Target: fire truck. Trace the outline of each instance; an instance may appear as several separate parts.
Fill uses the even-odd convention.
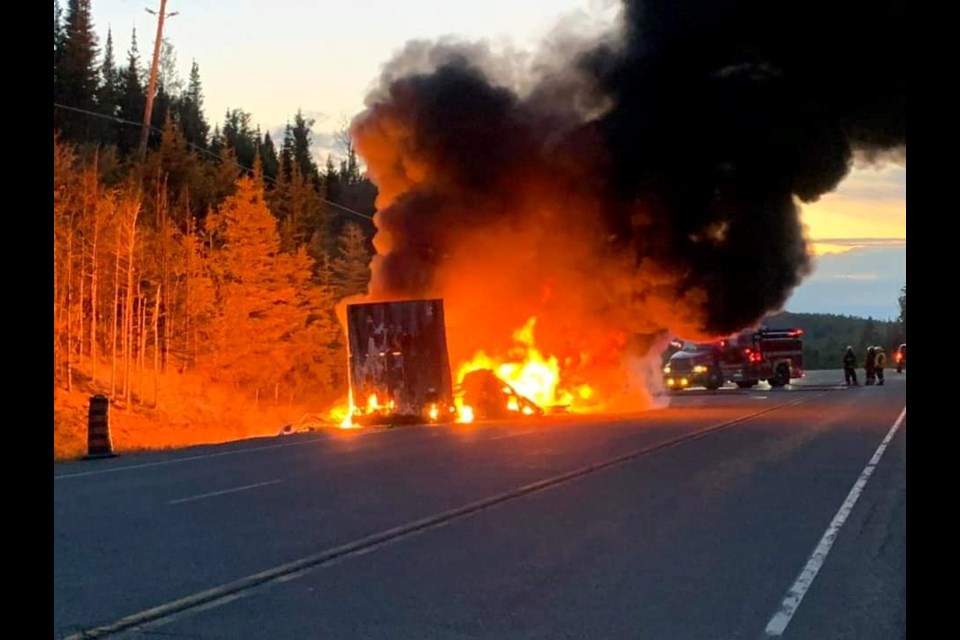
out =
[[[804,377],[801,329],[763,329],[745,331],[720,341],[719,348],[720,366],[723,372],[725,380],[735,383],[739,388],[750,388],[765,379],[771,387],[783,387],[794,379]]]
[[[762,329],[745,331],[724,339],[701,343],[686,342],[677,351],[675,347],[663,369],[665,386],[672,391],[679,391],[687,388],[700,386],[710,390],[718,389],[726,383],[732,383],[741,388],[751,388],[764,379],[773,387],[782,387],[792,380],[803,376],[802,329],[773,330]]]

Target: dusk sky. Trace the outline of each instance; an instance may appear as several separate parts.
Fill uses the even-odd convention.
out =
[[[332,135],[362,109],[365,95],[377,79],[382,65],[409,40],[451,37],[472,41],[485,40],[496,50],[532,51],[561,20],[597,29],[613,21],[619,4],[613,0],[491,0],[459,3],[440,0],[354,0],[337,4],[296,0],[220,2],[216,0],[168,0],[167,12],[179,12],[165,23],[164,36],[173,44],[181,77],[186,80],[192,59],[199,64],[208,121],[220,124],[227,109],[238,108],[251,114],[253,123],[265,131],[280,132],[298,108],[315,120],[314,141],[319,158],[338,153]],[[906,160],[899,164],[886,163],[854,169],[837,191],[812,204],[802,206],[803,219],[817,255],[814,273],[796,290],[787,305],[789,311],[834,313],[892,319],[898,314],[897,296],[906,279]],[[150,64],[157,19],[144,8],[159,9],[159,0],[92,0],[93,22],[103,48],[108,27],[112,29],[117,63],[125,63],[132,28],[136,28],[141,63]]]

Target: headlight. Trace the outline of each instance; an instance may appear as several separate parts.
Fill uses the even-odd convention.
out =
[[[671,372],[671,368],[669,365],[665,365],[667,366],[664,366],[663,371],[665,373],[669,373]]]
[[[707,371],[707,367],[703,365],[696,365],[693,369],[694,374],[695,373],[704,373]]]

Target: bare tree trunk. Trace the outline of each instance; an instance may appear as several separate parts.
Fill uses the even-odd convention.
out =
[[[119,396],[124,400],[128,400],[130,391],[129,378],[129,353],[130,347],[129,342],[129,330],[131,310],[132,298],[131,292],[128,286],[124,291],[121,325],[121,347],[122,353],[121,372],[122,388]],[[129,263],[127,267],[129,278]]]
[[[169,291],[168,270],[168,260],[169,222],[167,193],[166,186],[166,178],[164,178],[161,190],[158,186],[158,206],[160,241],[160,257],[161,269],[159,290],[165,292]],[[164,314],[164,321],[165,333],[168,327],[172,326],[169,322],[169,304],[160,305],[160,299],[158,294],[157,301],[157,311],[162,307]],[[165,340],[161,357],[164,372],[166,372],[168,355],[167,348],[168,344]]]
[[[84,333],[85,273],[85,243],[82,233],[79,242],[79,297],[78,321],[75,341],[77,342],[78,364],[82,364],[84,355]],[[91,200],[90,187],[91,177],[95,182],[96,178],[89,170],[83,173],[81,177],[82,181],[81,207],[79,223],[75,226],[83,227],[87,219]],[[71,228],[71,239],[75,234],[75,228]],[[69,311],[73,314],[73,308]]]
[[[181,369],[185,368],[189,358],[191,342],[190,334],[191,330],[191,301],[190,296],[191,290],[190,283],[192,278],[193,252],[192,248],[193,236],[193,220],[188,210],[187,227],[184,242],[188,250],[186,254],[185,276],[183,280],[182,289],[183,306],[180,310],[181,314],[180,321],[181,325],[182,345]]]
[[[98,295],[98,254],[99,216],[100,210],[99,201],[95,203],[93,224],[91,278],[90,292],[91,302],[91,313],[89,345],[91,361],[91,378],[92,384],[96,385],[97,365],[97,326],[98,316],[97,311],[99,302]]]
[[[137,290],[137,303],[138,307],[137,320],[138,327],[136,332],[137,346],[138,395],[138,403],[143,404],[144,391],[143,384],[146,338],[145,331],[146,315],[146,306],[141,286],[138,281]],[[141,265],[143,261],[141,258]]]
[[[71,221],[70,227],[68,227],[68,245],[66,265],[67,270],[66,279],[66,347],[65,352],[66,356],[65,360],[66,388],[68,391],[72,390],[72,369],[71,365],[72,355],[72,305],[73,241],[74,236]]]
[[[162,284],[155,294],[155,304],[153,318],[154,348],[153,387],[153,394],[154,398],[153,407],[158,407],[158,380],[160,360],[159,323],[160,303],[162,290]]]
[[[120,302],[120,283],[119,279],[120,271],[120,253],[122,244],[121,242],[123,229],[122,220],[118,220],[116,235],[115,254],[115,264],[114,295],[112,311],[111,364],[111,397],[114,397],[116,393],[117,382],[116,378],[117,372],[117,351],[118,329],[118,313]]]
[[[195,359],[195,354],[192,350],[195,342],[192,332],[193,330],[191,300],[191,289],[190,284],[193,277],[193,261],[194,256],[193,243],[195,242],[193,224],[193,217],[188,211],[187,230],[188,246],[186,272],[184,287],[184,360],[183,369],[186,369],[188,364],[192,365]]]
[[[54,372],[56,382],[62,383],[64,379],[64,367],[63,348],[64,328],[63,316],[65,305],[65,293],[63,267],[63,234],[62,230],[63,220],[63,213],[61,210],[55,219],[54,252]]]
[[[127,283],[126,290],[127,294],[125,308],[125,327],[124,338],[125,346],[124,351],[125,367],[124,390],[123,396],[128,402],[132,391],[131,378],[133,329],[134,329],[133,285],[135,262],[134,262],[136,243],[136,223],[140,205],[138,201],[132,205],[132,212],[129,223],[129,231],[127,247]]]
[[[55,388],[59,377],[60,352],[59,345],[59,325],[58,321],[59,313],[59,286],[60,280],[58,272],[59,270],[58,249],[57,218],[55,209],[54,232],[54,292],[53,321],[54,329],[53,333],[54,343],[53,347],[54,355],[54,376]]]
[[[82,365],[84,356],[84,344],[85,326],[84,322],[85,284],[85,257],[86,253],[84,249],[85,244],[81,237],[80,245],[79,268],[79,302],[77,331],[78,349],[78,364]]]

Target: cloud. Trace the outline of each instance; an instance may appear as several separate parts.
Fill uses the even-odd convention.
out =
[[[819,256],[844,253],[854,247],[867,246],[876,246],[885,241],[905,242],[906,232],[906,168],[888,164],[856,169],[847,177],[836,191],[827,194],[814,203],[800,204],[801,216],[807,235],[813,244],[814,254]]]
[[[897,301],[900,289],[906,283],[906,240],[860,238],[839,240],[850,244],[845,253],[820,255],[815,259],[813,272],[793,293],[785,306],[787,310],[795,312],[828,313],[885,319],[895,319],[900,311]],[[854,246],[859,241],[863,246]]]
[[[896,247],[905,246],[906,238],[824,238],[820,239],[810,239],[813,255],[820,257],[827,255],[836,255],[846,253],[853,250],[869,247]]]
[[[879,278],[878,274],[874,273],[859,273],[855,274],[839,274],[832,277],[840,280],[865,280],[867,281],[878,280]]]

